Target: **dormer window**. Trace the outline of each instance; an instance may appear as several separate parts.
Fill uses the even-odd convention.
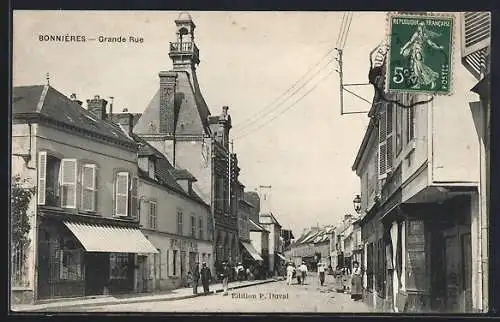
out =
[[[140,169],[144,172],[148,174],[148,175],[151,179],[155,179],[156,165],[155,158],[154,158],[150,156],[143,156],[138,158],[138,165]]]

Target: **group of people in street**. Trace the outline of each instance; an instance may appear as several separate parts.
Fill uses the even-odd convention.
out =
[[[193,294],[198,294],[198,287],[200,280],[203,287],[204,294],[209,294],[209,285],[212,280],[211,270],[207,267],[206,262],[202,262],[202,267],[200,270],[198,262],[197,264],[196,262],[193,268],[193,273],[188,272],[188,283],[192,284],[193,290]]]
[[[352,270],[350,270],[346,267],[338,266],[334,272],[335,281],[336,281],[335,289],[339,292],[345,292],[350,293],[352,299],[357,301],[363,298],[362,277],[362,271],[358,261],[353,262]],[[308,267],[304,261],[297,269],[294,263],[289,262],[286,269],[286,279],[287,285],[291,285],[294,278],[297,278],[297,285],[304,285],[308,271]],[[322,262],[318,262],[317,267],[317,273],[319,285],[324,287],[327,272],[332,269]]]

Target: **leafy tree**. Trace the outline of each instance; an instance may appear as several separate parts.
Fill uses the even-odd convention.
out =
[[[11,224],[12,228],[11,232],[12,248],[15,249],[24,249],[29,244],[30,240],[28,234],[30,228],[29,217],[27,212],[31,199],[34,194],[34,188],[26,188],[23,184],[30,179],[22,179],[18,174],[12,178],[11,185]]]

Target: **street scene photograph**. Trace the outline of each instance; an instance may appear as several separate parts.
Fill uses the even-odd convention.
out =
[[[491,310],[490,277],[490,74],[491,12],[335,11],[141,11],[13,10],[12,23],[9,292],[10,314],[139,312],[174,313],[395,313],[487,313]]]

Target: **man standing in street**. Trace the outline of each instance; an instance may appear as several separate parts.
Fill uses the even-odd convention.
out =
[[[308,270],[306,265],[305,262],[302,262],[302,264],[299,268],[301,276],[301,283],[304,284],[305,284],[305,278],[307,274]]]
[[[230,268],[227,262],[224,262],[223,265],[223,274],[222,272],[223,278],[223,287],[224,291],[223,295],[226,296],[228,295],[228,281],[230,273]]]
[[[200,277],[199,264],[197,263],[199,262],[195,263],[193,270],[192,278],[193,288],[193,294],[198,294],[197,288],[198,290],[198,285]]]
[[[293,273],[295,269],[292,264],[293,263],[289,263],[286,270],[287,274],[287,285],[291,285],[293,276]]]
[[[203,285],[204,293],[207,294],[209,293],[209,284],[211,280],[211,273],[210,269],[206,266],[206,262],[203,262],[202,264],[202,268],[200,272],[202,284]]]
[[[321,262],[319,262],[318,265],[318,275],[321,287],[322,286],[323,286],[325,279],[325,265]]]

